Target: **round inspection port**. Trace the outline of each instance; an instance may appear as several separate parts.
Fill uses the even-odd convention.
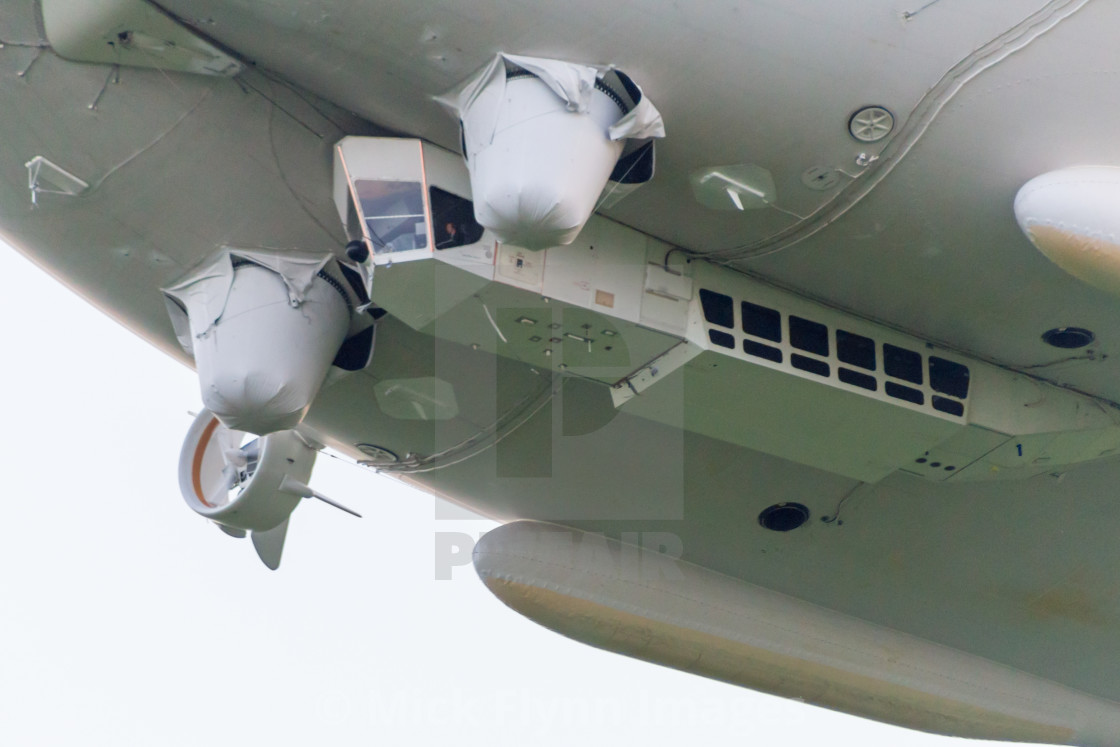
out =
[[[769,530],[779,532],[787,532],[802,526],[808,519],[810,515],[809,509],[800,503],[780,503],[768,507],[759,514],[758,520],[760,525]]]
[[[1064,349],[1074,349],[1084,347],[1092,343],[1095,339],[1094,333],[1087,329],[1075,327],[1059,327],[1044,332],[1041,337],[1043,341],[1052,346]]]

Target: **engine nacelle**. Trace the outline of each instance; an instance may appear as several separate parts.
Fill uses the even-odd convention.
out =
[[[245,433],[228,429],[210,411],[202,410],[189,430],[180,455],[179,482],[182,495],[193,511],[235,532],[267,532],[284,524],[304,496],[282,490],[286,477],[303,484],[309,480],[317,452],[293,431],[275,432],[241,445]]]
[[[502,54],[443,101],[458,113],[462,127],[464,156],[469,171],[476,218],[481,225],[493,231],[502,242],[533,250],[572,243],[592,213],[608,181],[630,182],[631,165],[621,177],[613,174],[629,141],[664,136],[661,117],[636,84],[621,72],[560,61]]]
[[[164,292],[180,344],[195,357],[204,405],[229,428],[263,435],[299,425],[318,392],[350,328],[355,299],[351,298],[333,255],[229,249]]]

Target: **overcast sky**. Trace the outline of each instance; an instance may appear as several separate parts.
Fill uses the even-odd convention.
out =
[[[229,538],[189,510],[180,496],[175,472],[182,439],[200,403],[194,373],[165,357],[0,244],[0,266],[7,424],[3,430],[4,506],[0,526],[0,745],[478,745],[801,744],[919,746],[967,743],[907,731],[755,693],[592,649],[539,627],[504,607],[483,588],[469,565],[456,570],[451,581],[435,581],[435,546],[440,532],[484,532],[491,522],[436,520],[434,499],[344,461],[320,457],[311,483],[321,492],[365,513],[361,521],[313,501],[295,511],[281,570],[271,573],[259,563],[248,541]]]

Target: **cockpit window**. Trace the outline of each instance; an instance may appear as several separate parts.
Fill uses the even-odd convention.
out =
[[[356,180],[354,185],[361,207],[362,214],[377,254],[428,248],[428,232],[424,211],[422,186],[419,182]]]
[[[439,250],[477,243],[482,237],[484,229],[475,219],[472,201],[433,186],[429,191],[435,242],[435,248]]]

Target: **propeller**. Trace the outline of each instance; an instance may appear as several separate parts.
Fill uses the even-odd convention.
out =
[[[306,483],[310,476],[317,451],[294,431],[278,431],[261,437],[228,428],[209,412],[200,412],[189,431],[180,456],[179,473],[181,493],[191,508],[216,524],[225,533],[236,538],[250,537],[259,557],[269,569],[279,567],[291,513],[305,498],[314,498],[349,514],[360,517],[358,513],[310,488]]]

